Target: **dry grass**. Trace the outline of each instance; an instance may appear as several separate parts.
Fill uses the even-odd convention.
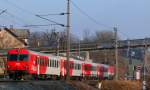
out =
[[[125,80],[121,80],[117,81],[113,80],[114,81],[103,81],[102,84],[102,89],[100,90],[141,90],[141,82],[139,81],[135,81]]]

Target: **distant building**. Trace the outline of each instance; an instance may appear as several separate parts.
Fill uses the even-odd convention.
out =
[[[28,39],[30,32],[29,34],[29,30],[25,29],[12,29],[4,28],[0,28],[0,49],[4,49],[17,48],[23,48],[28,46]],[[6,52],[2,51],[4,52],[0,52],[0,75],[4,75],[5,69],[5,63],[7,59],[6,56]]]
[[[30,33],[29,29],[11,29],[12,30],[10,31],[16,35],[18,39],[23,40],[28,46],[29,41],[28,41],[30,34]]]
[[[29,30],[23,29],[13,29],[3,28],[5,29],[0,29],[0,41],[1,45],[0,43],[0,49],[15,48],[22,48],[27,47],[28,44]]]

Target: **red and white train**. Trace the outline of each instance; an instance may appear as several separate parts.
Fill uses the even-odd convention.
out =
[[[8,56],[6,66],[7,64],[7,72],[10,78],[15,79],[22,79],[20,78],[29,79],[49,79],[53,78],[58,79],[65,78],[66,76],[66,68],[67,64],[66,57],[62,56],[56,56],[52,54],[47,54],[33,51],[26,49],[20,48],[22,49],[14,49],[8,50]],[[108,79],[113,77],[114,75],[114,67],[108,65],[95,63],[84,61],[79,60],[72,58],[70,58],[69,63],[69,71],[71,79]]]

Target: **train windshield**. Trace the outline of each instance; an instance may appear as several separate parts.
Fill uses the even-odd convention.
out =
[[[18,55],[16,54],[10,54],[12,55],[8,55],[8,60],[11,61],[17,61]]]
[[[16,54],[11,54],[9,55],[8,56],[8,60],[11,61],[27,61],[28,59],[28,55],[26,54],[18,54],[20,55]]]
[[[20,54],[19,56],[19,60],[22,61],[27,61],[28,59],[28,55],[24,54]]]

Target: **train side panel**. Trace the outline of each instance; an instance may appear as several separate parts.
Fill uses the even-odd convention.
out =
[[[60,62],[61,64],[60,58],[56,56],[57,57],[53,56],[50,56],[48,60],[47,69],[46,73],[44,74],[51,75],[60,75]]]

